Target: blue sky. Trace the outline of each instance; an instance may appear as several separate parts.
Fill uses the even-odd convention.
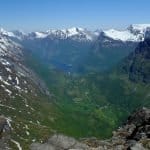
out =
[[[10,30],[17,29],[21,29],[26,31],[41,30],[46,30],[50,28],[66,28],[75,26],[89,28],[89,29],[104,28],[123,28],[133,23],[150,23],[150,0],[0,0],[0,26],[6,29]]]

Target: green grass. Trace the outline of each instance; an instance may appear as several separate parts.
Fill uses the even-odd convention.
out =
[[[82,137],[86,137],[95,136],[101,138],[107,138],[111,136],[112,131],[120,125],[127,117],[131,112],[137,108],[145,105],[149,107],[149,97],[146,98],[145,94],[149,95],[148,94],[150,87],[140,83],[138,84],[133,83],[127,80],[128,79],[120,74],[114,73],[105,74],[107,73],[100,74],[91,72],[85,75],[80,75],[74,74],[70,76],[58,70],[54,69],[48,64],[42,64],[38,62],[36,57],[31,57],[31,60],[28,56],[28,64],[32,69],[36,71],[41,78],[46,82],[49,88],[50,92],[54,94],[55,103],[58,107],[58,115],[60,112],[60,116],[54,121],[55,129],[59,132],[79,138]]]

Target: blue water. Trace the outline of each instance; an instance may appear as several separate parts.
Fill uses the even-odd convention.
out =
[[[72,72],[72,65],[71,64],[67,64],[59,62],[55,60],[51,60],[50,63],[56,67],[58,69],[65,72]]]

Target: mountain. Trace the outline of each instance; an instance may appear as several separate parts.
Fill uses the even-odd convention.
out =
[[[13,41],[9,38],[8,39],[8,35],[5,31],[5,34],[1,35],[0,38],[0,57],[1,73],[0,79],[4,84],[10,86],[12,90],[13,88],[13,87],[21,91],[26,91],[27,85],[26,78],[28,78],[34,82],[38,85],[36,76],[34,76],[34,74],[30,69],[25,66],[24,61],[24,48],[19,44]],[[25,88],[23,89],[19,86],[25,86]],[[5,89],[5,91],[10,91],[7,89]],[[5,88],[3,84],[3,86],[1,85],[4,89]],[[12,93],[11,90],[10,93]],[[20,82],[19,80],[20,77]],[[24,78],[24,82],[23,80]],[[40,83],[40,80],[39,81]],[[24,83],[21,83],[22,82]],[[42,87],[42,84],[41,85]]]
[[[3,34],[0,35],[0,111],[1,117],[0,115],[0,149],[6,149],[10,148],[15,149],[19,149],[19,146],[25,148],[23,149],[28,149],[28,145],[35,137],[36,140],[41,139],[45,132],[49,133],[52,128],[46,127],[46,123],[51,124],[51,119],[46,117],[50,113],[55,112],[56,105],[53,106],[52,102],[52,98],[50,98],[50,95],[44,82],[29,68],[25,65],[24,49],[21,45],[13,41],[9,38],[7,33],[3,31]],[[11,137],[7,135],[12,131]],[[33,134],[37,133],[36,138]],[[5,132],[1,135],[1,133]]]
[[[127,41],[134,42],[138,42],[144,40],[146,30],[147,31],[149,27],[150,29],[150,24],[132,24],[134,25],[130,25],[127,29],[123,30],[110,29],[108,30],[102,30],[90,31],[86,29],[82,28],[72,27],[74,28],[62,29],[51,29],[45,32],[44,31],[38,32],[33,32],[26,34],[26,36],[27,38],[34,39],[38,38],[43,39],[41,38],[59,39],[69,39],[77,41],[92,41],[96,39],[102,32],[108,38],[115,40],[118,40],[124,42],[129,42]],[[23,32],[19,34],[15,31],[16,32],[9,32],[9,35],[7,36],[12,36],[11,34],[17,35],[15,36],[17,37],[22,37],[22,35],[25,35]]]
[[[138,82],[142,81],[140,82],[150,83],[150,75],[149,77],[150,73],[150,39],[146,39],[145,41],[141,42],[135,50],[135,51],[130,54],[125,60],[124,64],[123,65],[123,69],[128,75],[130,80],[137,82]]]
[[[72,27],[73,28],[63,29],[50,29],[46,31],[40,31],[25,33],[21,31],[15,30],[17,31],[8,32],[1,28],[0,30],[0,34],[2,34],[10,37],[14,37],[20,39],[40,39],[44,38],[57,39],[69,39],[77,41],[91,41],[96,40],[98,36],[102,35],[103,32],[104,36],[113,40],[118,40],[124,42],[136,42],[143,41],[145,37],[145,33],[149,30],[150,26],[150,24],[132,24],[124,30],[110,29],[106,30],[102,30],[90,31],[84,28]]]
[[[47,31],[26,33],[19,31],[8,32],[2,29],[1,30],[1,34],[9,37],[13,40],[22,45],[31,52],[38,57],[43,60],[45,60],[45,63],[51,64],[56,68],[68,72],[83,73],[89,71],[96,71],[94,70],[101,71],[108,70],[112,67],[116,65],[120,60],[134,50],[139,42],[144,40],[145,37],[149,36],[149,30],[150,24],[134,24],[129,26],[126,30],[118,30],[114,29],[90,31],[86,29],[82,28],[73,27],[73,28],[58,30],[51,29]]]
[[[40,31],[34,32],[33,32],[26,34],[26,39],[27,38],[32,39],[40,39],[44,38],[57,39],[71,39],[77,41],[91,41],[95,39],[97,35],[96,32],[92,32],[86,29],[82,28],[72,27],[74,28],[62,29],[63,30],[57,29],[59,30],[51,29],[50,30],[43,32],[44,31],[38,32]],[[15,32],[13,32],[16,36],[21,37],[22,37],[22,35],[25,35],[24,33],[20,34],[16,34],[16,30]]]
[[[135,25],[131,25],[133,29],[139,31],[136,33],[131,30],[131,26],[124,31],[120,31],[112,29],[110,30],[102,30],[90,31],[86,29],[73,27],[69,29],[55,30],[51,29],[45,32],[33,32],[25,34],[25,33],[18,31],[13,32],[11,38],[22,45],[27,49],[35,56],[44,61],[44,63],[52,65],[56,69],[69,73],[71,72],[80,74],[81,73],[85,73],[91,71],[101,71],[108,70],[112,67],[116,65],[123,57],[127,56],[130,52],[134,50],[138,43],[139,42],[144,39],[144,37],[149,25],[138,25],[143,27],[137,29]],[[119,38],[122,37],[122,39]]]
[[[137,35],[137,36],[133,34],[130,30],[118,31],[120,30],[111,29],[109,30],[104,31],[105,36],[111,38],[115,40],[119,40],[124,42],[129,41],[134,41],[134,42],[142,40],[138,37],[140,35]]]
[[[12,33],[14,32],[11,32],[7,31],[2,28],[0,28],[0,35],[11,37],[15,37],[16,36]]]
[[[150,24],[132,24],[134,25],[130,25],[126,30],[118,30],[112,29],[104,31],[103,31],[106,37],[107,37],[111,38],[115,40],[119,40],[124,42],[133,41],[131,42],[136,42],[143,41],[145,36],[145,34],[148,29],[149,27],[150,29]]]
[[[150,28],[150,24],[132,24],[134,25],[130,25],[128,28],[129,31],[135,35],[138,35],[139,37],[144,35],[146,31]]]

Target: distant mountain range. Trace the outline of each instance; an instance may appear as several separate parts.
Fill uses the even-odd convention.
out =
[[[25,33],[18,31],[8,32],[3,29],[2,28],[0,34],[7,37],[20,44],[26,49],[28,50],[40,58],[40,59],[45,60],[45,63],[53,64],[53,66],[60,70],[63,70],[69,73],[74,72],[81,73],[89,71],[100,71],[107,70],[118,63],[122,58],[126,56],[132,51],[133,51],[139,42],[144,40],[145,37],[149,37],[150,24],[132,24],[127,29],[123,30],[114,30],[116,29],[102,30],[90,31],[86,29],[73,27],[75,28],[59,30],[55,30],[51,29],[45,32],[37,32]]]
[[[102,33],[104,35],[108,38],[115,40],[119,40],[125,42],[129,41],[136,42],[142,41],[146,35],[146,33],[149,29],[150,28],[150,24],[134,24],[132,25],[131,25],[124,30],[111,29],[107,30],[102,30],[90,31],[86,29],[82,28],[75,27],[67,29],[61,29],[63,30],[58,29],[58,30],[51,29],[45,32],[44,31],[40,32],[39,31],[35,32],[28,33],[24,33],[20,31],[18,31],[8,32],[3,29],[0,30],[0,33],[7,36],[19,38],[18,39],[28,38],[32,39],[39,38],[49,38],[54,39],[52,38],[61,39],[69,39],[83,41],[91,41],[95,40],[99,35],[100,37]]]

